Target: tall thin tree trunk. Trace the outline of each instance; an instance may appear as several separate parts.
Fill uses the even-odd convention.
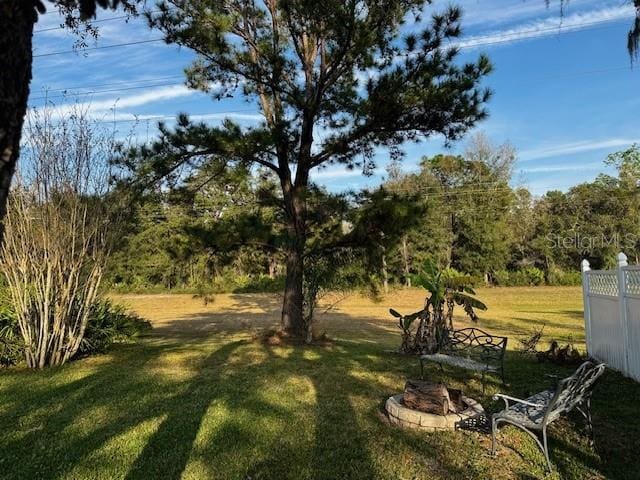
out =
[[[411,281],[409,261],[408,248],[407,235],[404,235],[402,239],[402,254],[404,266],[405,284],[407,287],[411,287]]]
[[[21,0],[5,0],[0,5],[0,75],[0,243],[4,233],[3,219],[6,213],[7,199],[18,159],[21,134],[28,101],[30,83],[32,76],[32,41],[34,24],[37,18],[32,2]]]
[[[270,279],[274,279],[276,277],[278,266],[277,257],[276,259],[275,254],[270,254],[268,258],[268,275]]]
[[[386,253],[382,253],[382,266],[383,284],[383,288],[385,293],[389,293],[389,286],[388,271],[386,257]],[[383,246],[383,252],[386,252],[386,250]]]

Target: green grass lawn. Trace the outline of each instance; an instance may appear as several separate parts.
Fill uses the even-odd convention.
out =
[[[406,378],[419,375],[418,361],[384,352],[398,344],[399,334],[386,309],[391,306],[408,313],[420,305],[422,293],[416,290],[393,292],[378,304],[357,296],[345,300],[335,310],[321,316],[321,327],[335,340],[327,346],[269,346],[251,339],[255,331],[277,323],[279,298],[266,295],[219,295],[207,306],[187,295],[127,296],[118,298],[154,322],[154,332],[136,344],[118,346],[105,355],[79,360],[60,368],[37,372],[17,368],[0,371],[0,478],[5,479],[179,479],[335,479],[358,478],[421,479],[521,479],[544,478],[544,460],[531,438],[511,427],[501,429],[499,455],[494,459],[489,455],[490,437],[471,432],[417,433],[390,427],[380,410],[386,397],[402,390]],[[551,431],[551,457],[557,471],[547,478],[559,479],[640,478],[640,426],[638,401],[640,385],[608,371],[595,389],[593,409],[596,440],[593,449],[584,438],[579,417],[562,420]],[[555,381],[547,374],[568,374],[570,370],[536,362],[515,352],[518,337],[545,323],[545,339],[572,337],[579,345],[583,340],[580,288],[539,288],[481,289],[479,295],[490,307],[478,325],[493,333],[507,333],[510,337],[507,367],[508,393],[522,397],[548,387]],[[503,389],[495,378],[482,396],[479,376],[446,368],[444,375],[431,366],[428,373],[480,400],[490,412],[498,407],[490,395]]]

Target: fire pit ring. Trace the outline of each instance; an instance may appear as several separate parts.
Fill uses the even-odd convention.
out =
[[[461,400],[465,407],[462,411],[455,413],[451,412],[446,415],[440,415],[431,413],[427,413],[411,409],[404,405],[403,394],[402,393],[389,397],[386,402],[385,406],[390,422],[401,427],[415,429],[425,431],[432,431],[455,430],[456,423],[484,413],[483,407],[475,400],[462,395]]]

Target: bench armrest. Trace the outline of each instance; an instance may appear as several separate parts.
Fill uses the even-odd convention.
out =
[[[531,402],[521,399],[502,394],[495,394],[493,397],[494,400],[502,399],[505,402],[506,408],[509,408],[509,401],[526,405],[534,407],[545,407],[545,404],[539,404]]]

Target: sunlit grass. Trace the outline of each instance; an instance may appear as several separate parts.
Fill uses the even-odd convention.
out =
[[[276,295],[220,295],[208,306],[188,295],[126,296],[118,298],[154,323],[154,332],[138,344],[120,346],[105,354],[41,373],[17,369],[0,371],[0,478],[131,479],[336,479],[351,478],[440,479],[450,478],[501,479],[544,478],[544,462],[531,439],[511,427],[503,430],[498,458],[489,457],[489,438],[480,434],[460,432],[428,434],[399,430],[387,424],[380,410],[385,397],[402,389],[406,378],[419,374],[417,360],[387,353],[399,343],[398,331],[388,312],[389,306],[406,312],[417,310],[423,299],[420,290],[400,290],[377,302],[355,295],[321,317],[321,327],[334,340],[325,346],[269,346],[252,339],[257,330],[277,325],[280,303]],[[636,455],[640,432],[636,400],[640,393],[640,385],[609,371],[597,387],[594,400],[595,450],[581,434],[582,424],[573,418],[561,422],[552,430],[551,451],[557,470],[550,478],[637,478],[640,462]],[[546,388],[555,381],[545,374],[565,374],[571,370],[535,362],[515,352],[517,338],[545,324],[545,338],[583,342],[580,288],[517,288],[509,289],[482,289],[477,293],[490,307],[477,326],[491,332],[510,335],[507,363],[508,393],[522,396]],[[496,378],[489,382],[483,397],[479,376],[458,370],[430,368],[429,375],[465,390],[491,410],[497,408],[490,395],[503,389]]]

